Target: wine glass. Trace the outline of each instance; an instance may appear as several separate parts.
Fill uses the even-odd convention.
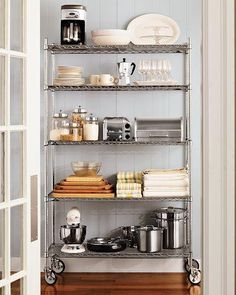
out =
[[[158,81],[162,82],[164,80],[163,73],[163,62],[162,60],[158,60],[157,63],[157,77]]]
[[[157,79],[157,61],[155,60],[151,60],[151,79],[152,81],[156,81]]]
[[[144,60],[140,60],[139,62],[138,71],[140,73],[142,81],[145,81],[145,76],[147,73],[147,71],[145,67],[145,62]]]
[[[150,60],[144,60],[143,63],[144,70],[145,72],[145,79],[146,81],[150,81],[151,64]]]

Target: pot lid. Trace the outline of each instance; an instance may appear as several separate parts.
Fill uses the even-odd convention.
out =
[[[98,121],[98,117],[97,117],[91,113],[92,114],[90,114],[84,119],[88,122],[97,122]]]
[[[162,208],[155,210],[155,213],[157,218],[168,219],[182,219],[186,217],[187,210],[182,208],[168,207],[166,208]]]
[[[70,5],[63,5],[62,4],[61,9],[81,9],[86,11],[86,6],[77,4],[74,4]]]
[[[84,108],[80,106],[76,108],[73,110],[74,115],[75,114],[86,114],[87,112],[88,111]]]
[[[61,109],[59,113],[55,113],[53,116],[53,118],[68,118],[68,114],[64,113],[63,112]]]

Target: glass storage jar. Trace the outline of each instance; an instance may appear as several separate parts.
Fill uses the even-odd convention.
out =
[[[85,118],[85,121],[83,127],[83,139],[85,140],[89,140],[94,141],[98,140],[99,131],[99,127],[98,118],[92,114],[91,114]]]
[[[51,127],[49,138],[50,136],[50,140],[55,140],[53,141],[61,140],[61,135],[63,131],[63,127],[64,125],[69,123],[68,114],[62,112],[62,110],[59,111],[61,112],[53,114],[52,123],[52,129]]]
[[[61,136],[61,140],[64,141],[81,141],[82,139],[82,128],[80,124],[79,123],[75,123],[72,122],[68,123],[64,126],[64,131],[62,135]]]
[[[84,122],[87,114],[87,110],[80,106],[79,107],[74,109],[71,116],[71,121],[74,123],[78,123],[82,125],[83,125]]]

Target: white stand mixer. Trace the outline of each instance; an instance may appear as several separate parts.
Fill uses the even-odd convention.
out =
[[[119,75],[119,80],[118,84],[122,86],[130,85],[130,75],[133,75],[134,71],[136,67],[135,63],[131,62],[133,63],[126,62],[126,58],[123,58],[123,62],[117,63],[118,67]],[[129,74],[131,67],[133,67],[131,73]]]
[[[66,225],[61,226],[60,231],[60,236],[61,240],[65,243],[63,247],[61,248],[61,252],[74,254],[79,253],[85,252],[85,248],[83,244],[86,234],[86,226],[80,224],[80,212],[78,208],[77,207],[73,207],[72,209],[68,211],[66,219],[67,223]]]

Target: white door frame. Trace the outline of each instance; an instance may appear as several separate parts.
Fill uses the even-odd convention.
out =
[[[235,176],[235,68],[235,57],[234,0],[203,0],[203,111],[203,287],[204,295],[235,295],[235,290]]]
[[[5,35],[5,44],[0,50],[0,56],[5,58],[4,85],[5,95],[4,99],[5,115],[4,113],[5,120],[4,124],[0,126],[0,130],[5,136],[4,147],[5,151],[4,168],[4,200],[0,204],[0,208],[4,217],[4,227],[3,236],[0,237],[4,242],[2,246],[2,255],[0,263],[4,262],[0,269],[4,271],[4,275],[0,282],[0,293],[6,295],[13,295],[12,284],[20,279],[23,284],[19,282],[19,293],[23,295],[40,295],[40,176],[40,71],[40,0],[22,0],[20,4],[22,9],[22,16],[19,12],[19,18],[22,18],[22,49],[16,50],[12,50],[11,41],[12,32],[14,29],[12,20],[13,16],[13,9],[14,1],[5,0],[4,7],[5,21],[4,25]],[[22,105],[23,119],[20,125],[12,125],[11,120],[11,87],[14,89],[11,76],[11,62],[13,58],[18,59],[22,62],[22,73],[17,73],[22,76]],[[23,143],[22,170],[23,177],[22,186],[23,194],[12,200],[12,189],[13,185],[10,180],[11,172],[11,147],[20,143],[15,142],[11,143],[11,135],[13,132],[21,134]],[[23,208],[21,212],[22,224],[22,250],[21,257],[14,257],[14,253],[11,249],[12,241],[11,224],[13,217],[12,208],[21,206]],[[32,186],[31,176],[35,176],[34,181],[38,176],[38,183]],[[16,151],[21,151],[19,146]],[[22,262],[19,263],[22,257]]]

